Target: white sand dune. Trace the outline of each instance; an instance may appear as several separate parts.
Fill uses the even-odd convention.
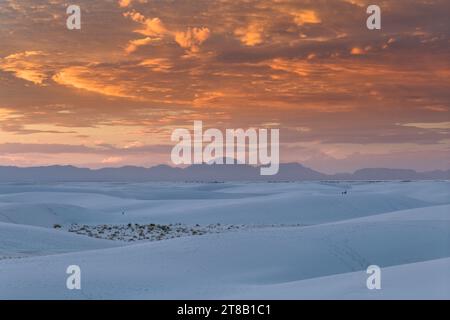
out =
[[[262,298],[266,299],[325,298],[359,299],[402,298],[450,298],[450,290],[448,286],[450,258],[450,200],[444,202],[450,182],[422,182],[400,183],[386,183],[325,184],[319,183],[291,184],[227,184],[226,188],[213,188],[207,191],[208,185],[183,184],[187,194],[192,189],[208,192],[239,193],[241,198],[177,199],[136,200],[127,195],[124,201],[124,207],[128,206],[125,217],[118,212],[108,214],[106,209],[119,204],[118,198],[110,203],[102,196],[78,202],[85,213],[81,216],[62,210],[58,217],[66,221],[77,218],[81,224],[100,220],[115,223],[122,221],[177,222],[198,223],[214,222],[290,224],[303,223],[310,226],[292,226],[249,229],[239,231],[106,248],[96,239],[76,237],[76,244],[79,239],[94,240],[69,250],[73,238],[61,240],[65,254],[53,254],[60,249],[51,248],[52,241],[40,248],[40,254],[53,253],[50,255],[0,261],[0,299],[24,298],[29,299],[169,299]],[[33,236],[25,236],[46,229],[29,226],[15,226],[23,232],[0,233],[0,247],[13,251],[15,247],[25,248],[33,242]],[[371,263],[382,267],[382,290],[372,291],[365,287],[367,275],[363,272]],[[82,290],[67,290],[65,286],[67,265],[78,264],[82,270]],[[11,206],[21,198],[11,193],[0,196],[0,206]],[[28,198],[27,205],[52,202],[52,192],[45,197]],[[47,230],[53,235],[65,235],[63,231]],[[343,189],[350,191],[347,195],[340,194]],[[13,238],[19,245],[10,245]],[[79,190],[73,196],[81,197]],[[12,224],[0,224],[6,226],[11,229]]]
[[[108,248],[121,245],[121,243],[85,237],[62,231],[38,227],[13,224],[0,222],[0,260],[10,258],[35,256],[38,255],[45,255],[96,249]]]
[[[12,204],[0,205],[0,222],[46,227],[52,227],[56,224],[66,225],[83,221],[87,223],[93,223],[102,221],[102,212],[97,212],[78,206],[53,203],[34,203],[16,204]]]
[[[160,197],[153,200],[134,199],[132,191],[138,187],[154,194],[159,184],[149,183],[133,185],[116,185],[98,184],[98,194],[93,193],[91,183],[89,193],[82,193],[80,188],[61,188],[64,192],[45,192],[41,190],[22,192],[23,186],[14,193],[0,195],[0,221],[43,226],[50,226],[56,223],[76,223],[91,224],[114,223],[181,223],[190,224],[194,223],[207,224],[215,223],[232,224],[303,224],[307,225],[338,221],[407,209],[430,206],[443,203],[441,201],[424,199],[411,196],[409,183],[335,184],[307,183],[265,184],[261,183],[235,184],[188,184],[171,188],[165,186],[158,193]],[[171,193],[178,194],[182,191],[184,197],[174,199]],[[430,199],[437,194],[435,188],[430,190]],[[419,187],[428,186],[429,182],[421,182]],[[447,189],[449,184],[443,184],[440,189]],[[142,198],[144,193],[141,189],[137,195]],[[349,191],[345,196],[341,194],[344,189]],[[223,194],[234,195],[227,198]],[[113,193],[117,196],[108,195]]]
[[[276,299],[368,299],[443,299],[448,300],[450,295],[450,257],[436,260],[400,265],[384,268],[382,272],[381,290],[368,290],[365,283],[368,276],[366,272],[355,272],[305,280],[271,285],[263,285],[245,286],[237,293],[227,297],[234,299]]]

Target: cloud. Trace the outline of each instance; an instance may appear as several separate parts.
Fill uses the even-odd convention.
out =
[[[408,123],[402,124],[403,126],[414,127],[424,129],[450,129],[450,122],[435,122],[431,123]]]
[[[4,143],[0,145],[0,153],[5,154],[24,154],[31,153],[54,154],[68,154],[72,153],[81,154],[89,154],[112,155],[107,158],[113,158],[122,157],[128,154],[164,153],[170,151],[172,147],[171,145],[142,145],[135,147],[119,147],[106,144],[93,146],[89,146],[78,144],[62,144],[40,143]]]
[[[146,38],[137,40],[131,40],[126,50],[128,53],[135,51],[137,47],[146,45],[156,40],[160,40],[165,37],[170,38],[174,41],[181,47],[191,52],[198,52],[200,48],[200,45],[208,39],[210,35],[210,30],[205,27],[188,27],[186,31],[169,30],[159,18],[147,18],[139,12],[133,11],[124,13],[124,16],[129,18],[136,22],[141,24],[144,28],[135,30],[135,32],[147,36]]]
[[[40,51],[27,51],[23,52],[12,54],[0,60],[0,70],[8,72],[12,72],[16,77],[33,83],[37,85],[44,85],[47,75],[42,65],[37,58],[41,57],[45,54]]]
[[[193,102],[194,105],[197,106],[202,107],[210,105],[211,103],[216,102],[227,95],[223,92],[219,91],[213,91],[211,92],[205,92],[201,94],[197,94]]]
[[[200,49],[200,45],[209,38],[210,34],[210,30],[204,27],[202,28],[197,28],[188,28],[187,31],[181,32],[175,32],[175,41],[183,48],[187,49],[192,52],[198,52]]]
[[[5,143],[0,145],[0,152],[6,154],[15,154],[38,153],[47,153],[51,154],[66,153],[81,153],[92,152],[99,151],[92,148],[81,145],[52,144],[41,144],[37,143],[33,144],[13,143]]]
[[[148,58],[150,59],[145,59],[139,63],[140,66],[144,66],[149,68],[154,71],[159,72],[168,72],[174,67],[170,60],[165,58]]]
[[[122,7],[127,7],[131,4],[132,0],[119,0],[119,6]]]
[[[203,119],[208,126],[223,128],[245,127],[276,123],[283,129],[282,143],[314,143],[325,155],[345,144],[349,154],[356,150],[367,152],[376,144],[383,144],[384,150],[392,150],[407,143],[409,150],[421,150],[426,147],[442,149],[449,137],[444,126],[449,110],[450,92],[449,45],[449,2],[442,0],[419,1],[401,0],[380,2],[383,12],[383,32],[368,32],[365,24],[367,0],[291,1],[284,0],[186,1],[160,0],[142,6],[143,0],[79,1],[84,11],[82,32],[68,32],[64,27],[65,15],[62,0],[42,1],[23,0],[19,1],[0,1],[0,27],[2,31],[0,67],[0,102],[4,110],[0,110],[0,142],[25,143],[38,141],[93,145],[93,141],[100,140],[120,147],[129,139],[145,144],[164,144],[168,130],[178,126],[189,126],[194,119]],[[132,148],[127,152],[98,150],[86,153],[71,157],[57,154],[50,159],[56,163],[72,160],[99,164],[108,157],[123,157],[128,165],[137,159],[128,156],[137,150]],[[301,155],[288,150],[287,155],[299,160]],[[38,161],[50,161],[45,154]]]
[[[294,18],[294,21],[297,25],[302,26],[306,24],[317,24],[322,22],[317,13],[313,10],[299,10],[291,12],[291,14]]]
[[[96,72],[91,68],[83,66],[76,66],[74,67],[70,67],[63,69],[53,76],[53,80],[58,84],[88,91],[108,96],[122,98],[138,99],[138,97],[128,92],[128,89],[124,86],[117,83],[118,75],[109,70],[109,75],[104,69],[102,73]]]
[[[353,48],[352,48],[350,53],[353,55],[362,55],[366,53],[367,52],[363,49],[359,47],[355,47]]]
[[[56,130],[36,129],[28,128],[28,127],[19,123],[15,122],[8,122],[6,123],[0,123],[0,129],[5,132],[10,132],[15,134],[16,135],[24,135],[43,134],[41,133],[50,134],[60,134],[77,133],[74,131],[66,131]]]
[[[112,157],[108,157],[102,160],[101,161],[102,164],[116,164],[124,161],[124,159],[123,157],[111,156]]]
[[[145,38],[132,40],[130,41],[129,42],[125,50],[127,54],[129,54],[135,52],[139,47],[148,45],[152,43],[158,42],[161,39],[159,38],[153,38],[147,37]]]
[[[361,7],[367,6],[370,1],[364,0],[344,0],[342,1],[347,2],[353,5],[355,5]]]
[[[13,109],[8,108],[4,108],[0,107],[0,119],[4,120],[8,120],[13,119],[16,117],[20,117],[20,114],[16,114]]]
[[[314,64],[312,64],[305,60],[290,60],[278,58],[267,62],[271,69],[278,70],[287,72],[294,73],[300,76],[308,76],[313,72],[316,67]]]
[[[234,33],[239,39],[242,43],[248,46],[254,46],[262,43],[264,35],[263,37],[264,28],[262,24],[254,22],[245,27],[237,28],[234,32]]]
[[[137,12],[132,12],[130,13],[125,13],[125,16],[129,17],[134,21],[141,24],[146,28],[136,30],[135,32],[148,36],[154,37],[158,37],[166,35],[171,33],[165,26],[162,21],[158,18],[146,18],[141,14]]]
[[[120,0],[118,1],[119,7],[124,8],[131,6],[133,2],[137,1],[135,0]],[[148,0],[136,0],[140,3],[143,4],[148,3]]]

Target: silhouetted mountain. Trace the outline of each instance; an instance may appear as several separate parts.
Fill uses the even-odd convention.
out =
[[[399,169],[377,168],[368,168],[355,171],[353,174],[347,173],[336,174],[332,177],[337,180],[446,180],[450,179],[450,170],[445,171],[439,170],[424,172],[417,172],[413,170],[407,169]]]
[[[417,172],[413,170],[401,169],[371,168],[358,170],[352,174],[348,173],[329,175],[318,172],[297,163],[280,164],[278,175],[266,176],[260,176],[260,168],[243,164],[228,165],[212,164],[191,165],[185,168],[176,168],[165,165],[160,165],[149,168],[130,166],[115,168],[104,168],[96,170],[71,166],[55,166],[22,168],[10,166],[0,166],[0,182],[47,182],[70,181],[133,181],[137,182],[148,181],[185,181],[189,182],[196,181],[294,181],[317,180],[425,180],[450,179],[450,170],[444,171]]]

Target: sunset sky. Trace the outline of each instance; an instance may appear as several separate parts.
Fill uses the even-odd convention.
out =
[[[365,167],[411,168],[420,171],[450,168],[450,0],[393,0],[389,1],[341,0],[315,1],[299,0],[68,0],[0,0],[0,165],[28,166],[62,164],[96,168],[109,166],[170,164],[171,134],[175,128],[192,128],[193,120],[203,120],[205,127],[226,128],[280,128],[280,155],[282,162],[298,162],[326,173],[350,171]],[[66,25],[66,7],[71,4],[78,4],[82,9],[81,30],[67,30]],[[371,31],[366,26],[368,4],[378,4],[382,11],[382,29]]]

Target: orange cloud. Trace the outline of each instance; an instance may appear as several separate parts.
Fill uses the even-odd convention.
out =
[[[201,44],[209,38],[210,34],[210,30],[205,27],[197,28],[199,27],[189,28],[185,31],[173,31],[168,29],[159,18],[147,18],[138,12],[134,11],[124,13],[124,16],[130,18],[134,21],[144,26],[143,30],[142,28],[134,31],[148,37],[146,39],[132,40],[127,48],[127,52],[133,52],[137,47],[151,43],[155,39],[159,40],[163,37],[168,37],[174,40],[179,46],[192,52],[198,52]]]
[[[144,66],[149,68],[153,70],[153,71],[162,72],[169,72],[170,70],[173,66],[171,62],[167,59],[163,58],[155,58],[153,59],[146,59],[139,63],[140,66]]]
[[[197,94],[193,102],[195,106],[201,107],[209,105],[214,102],[224,97],[225,97],[225,93],[218,91],[214,91],[210,92],[205,92],[201,94],[202,95]]]
[[[450,122],[448,121],[446,122],[442,122],[422,123],[408,123],[402,124],[403,126],[414,127],[424,129],[450,129]]]
[[[311,64],[308,62],[301,60],[296,60],[276,59],[271,60],[273,61],[267,62],[271,69],[278,70],[293,73],[294,73],[301,76],[307,76],[312,72],[315,67]]]
[[[204,27],[202,28],[193,28],[188,28],[188,30],[184,32],[175,32],[175,40],[181,47],[189,50],[192,52],[199,52],[199,46],[210,37],[210,30]]]
[[[31,5],[33,0],[17,1],[0,1],[0,12],[6,13],[0,23],[2,32],[0,55],[0,109],[0,117],[0,140],[5,142],[66,141],[90,143],[98,139],[108,143],[124,145],[131,139],[149,143],[148,138],[169,127],[189,123],[194,119],[208,119],[208,125],[237,127],[276,123],[285,130],[283,141],[316,141],[321,144],[341,142],[370,144],[376,142],[430,144],[442,140],[448,130],[444,122],[449,112],[448,93],[450,74],[448,64],[448,19],[439,14],[448,10],[448,4],[441,1],[426,1],[427,10],[418,10],[426,4],[407,6],[402,0],[394,6],[383,2],[383,13],[392,21],[409,17],[410,32],[397,23],[382,34],[365,34],[365,9],[358,6],[369,0],[329,0],[325,6],[321,1],[250,0],[218,1],[213,5],[204,5],[208,0],[189,5],[182,1],[162,0],[143,5],[141,0],[84,1],[91,20],[102,24],[88,22],[89,32],[67,33],[66,28],[60,28],[65,12],[48,1],[37,7]],[[133,136],[120,126],[143,130],[143,137]],[[101,154],[85,163],[99,163],[105,158],[116,154]],[[60,133],[61,127],[76,128],[77,133]],[[427,123],[439,123],[439,128],[429,129]],[[11,5],[21,3],[19,13]],[[128,154],[123,163],[133,163]]]
[[[119,7],[124,8],[128,7],[136,0],[119,0],[118,5],[119,3]],[[138,0],[139,3],[146,3],[149,1],[145,0]]]
[[[105,71],[101,74],[92,72],[91,68],[79,66],[65,68],[51,78],[58,84],[88,91],[108,96],[115,97],[137,99],[137,97],[129,93],[127,88],[117,83],[117,76],[113,74],[105,74]]]
[[[146,37],[147,38],[138,39],[129,41],[129,42],[125,50],[127,54],[129,54],[137,50],[139,47],[147,45],[157,41],[161,39],[157,38],[154,38]]]
[[[363,0],[344,0],[344,2],[347,2],[353,5],[360,6],[358,7],[363,7],[368,5],[369,1]]]
[[[16,118],[20,117],[20,115],[14,114],[16,113],[12,110],[11,109],[3,108],[0,107],[0,119],[4,120]]]
[[[353,55],[362,55],[366,53],[367,52],[363,49],[359,47],[355,47],[353,48],[352,48],[350,53]]]
[[[122,7],[126,7],[130,5],[131,4],[131,0],[119,0],[119,6]]]
[[[0,60],[0,70],[14,73],[16,77],[27,81],[32,82],[37,85],[44,85],[44,80],[48,77],[43,67],[42,63],[38,62],[40,61],[32,58],[37,58],[41,57],[45,54],[40,51],[26,51],[24,52],[18,53],[10,55]]]
[[[263,41],[263,36],[264,28],[261,24],[257,23],[252,23],[245,27],[239,28],[237,28],[234,32],[234,34],[239,38],[242,43],[248,46],[254,46],[262,43]]]
[[[294,17],[294,21],[297,25],[302,26],[306,24],[316,24],[321,23],[321,19],[318,17],[317,13],[313,10],[299,10],[291,13]]]
[[[113,156],[105,158],[100,162],[103,164],[116,164],[122,162],[124,160],[123,157]]]
[[[161,36],[167,34],[169,34],[169,32],[159,18],[145,19],[143,22],[141,16],[143,15],[139,16],[139,20],[134,20],[134,21],[143,23],[145,25],[145,29],[140,29],[142,30],[136,31],[144,35],[151,36]]]

